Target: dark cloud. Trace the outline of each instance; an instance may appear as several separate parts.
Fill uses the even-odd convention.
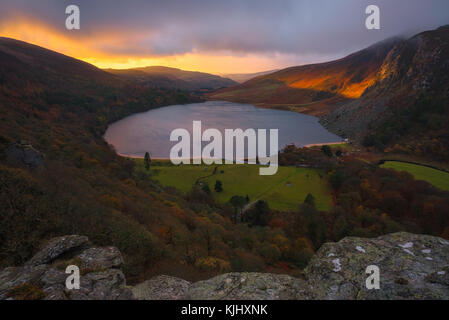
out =
[[[356,50],[388,37],[404,34],[410,35],[414,33],[449,23],[449,1],[445,0],[250,0],[135,0],[121,1],[99,0],[38,0],[0,0],[0,19],[5,19],[18,13],[37,18],[64,32],[65,7],[70,4],[80,5],[82,21],[81,30],[76,36],[82,37],[91,35],[97,32],[116,32],[122,34],[126,43],[112,44],[100,49],[113,53],[136,55],[165,55],[180,54],[193,51],[206,52],[227,51],[237,55],[246,53],[267,54],[275,53],[301,55],[336,56]],[[371,4],[377,4],[381,9],[381,30],[371,31],[365,29],[365,7]]]

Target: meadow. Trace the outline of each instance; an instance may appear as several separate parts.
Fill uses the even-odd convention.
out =
[[[438,188],[449,191],[449,173],[428,167],[414,164],[401,162],[392,161],[388,161],[380,167],[394,169],[398,171],[405,171],[413,175],[416,180],[423,180],[428,182],[432,184]]]
[[[167,162],[154,162],[150,168],[152,179],[159,181],[162,186],[172,186],[184,192],[188,192],[197,181],[203,184],[208,184],[216,200],[222,203],[227,202],[234,195],[248,196],[251,203],[260,200],[266,200],[271,208],[282,211],[292,211],[297,210],[309,192],[315,197],[316,205],[319,210],[329,210],[331,206],[331,191],[324,172],[316,169],[289,167],[279,167],[277,174],[270,176],[260,176],[258,165],[186,165],[174,166]],[[217,179],[223,183],[223,192],[216,192],[214,188]],[[144,170],[142,160],[137,160],[139,170]],[[215,167],[217,167],[215,175]]]

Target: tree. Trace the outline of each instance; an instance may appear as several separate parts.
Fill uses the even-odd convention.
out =
[[[146,152],[144,157],[144,161],[145,169],[148,171],[150,168],[151,158],[149,152]]]
[[[230,204],[234,207],[234,223],[240,222],[241,219],[240,218],[243,209],[246,204],[246,200],[245,197],[235,195],[229,200]]]
[[[308,205],[315,208],[315,199],[313,195],[309,193],[306,197],[304,201],[304,204]]]
[[[208,184],[204,184],[202,188],[202,192],[203,190],[206,194],[210,195],[211,193],[211,192],[210,188]]]
[[[327,145],[323,145],[321,148],[322,152],[329,157],[332,157],[333,155],[331,148]]]
[[[300,210],[300,215],[299,213],[298,218],[302,216],[304,217],[304,221],[305,225],[306,235],[313,245],[314,249],[318,249],[326,240],[326,233],[327,227],[325,221],[319,211],[315,208],[311,206],[307,205],[303,205]]]
[[[348,223],[346,218],[342,215],[340,215],[335,221],[333,228],[334,238],[335,241],[338,241],[347,236],[350,234],[350,227]]]
[[[334,189],[336,190],[341,186],[345,179],[345,175],[343,171],[339,170],[338,170],[331,175],[329,180]]]
[[[214,190],[217,192],[222,192],[223,190],[222,182],[220,180],[216,180],[215,187],[214,185]]]
[[[266,201],[262,200],[258,200],[255,204],[245,215],[246,215],[246,219],[245,220],[249,222],[251,225],[258,226],[267,226],[268,224],[268,214],[270,213],[270,209],[268,204]]]

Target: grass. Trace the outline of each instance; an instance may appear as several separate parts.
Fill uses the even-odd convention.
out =
[[[394,169],[398,171],[405,171],[413,175],[416,180],[423,180],[428,182],[432,184],[438,188],[444,190],[449,191],[449,173],[431,168],[424,166],[406,163],[392,161],[388,161],[380,167]]]
[[[286,167],[279,167],[277,174],[270,176],[259,176],[259,167],[255,165],[220,165],[215,175],[205,177],[213,173],[215,165],[208,166],[204,165],[187,165],[173,166],[159,162],[152,165],[151,169],[153,173],[152,178],[159,181],[164,186],[172,186],[184,192],[188,192],[199,178],[204,177],[201,182],[208,183],[216,200],[223,203],[228,201],[234,195],[249,196],[251,202],[258,200],[266,200],[271,208],[283,211],[297,210],[299,205],[303,202],[309,192],[315,197],[317,208],[321,210],[329,210],[331,206],[330,188],[324,175],[320,170],[304,168]],[[217,179],[223,182],[223,192],[218,193],[214,191],[214,186]],[[143,169],[142,160],[137,160],[139,166]]]

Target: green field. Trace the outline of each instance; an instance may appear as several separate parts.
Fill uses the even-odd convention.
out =
[[[313,169],[289,167],[279,167],[277,174],[270,176],[259,176],[259,167],[255,165],[220,165],[216,174],[200,180],[203,182],[208,183],[216,200],[220,202],[227,202],[233,195],[250,196],[250,203],[259,200],[266,200],[271,208],[284,211],[297,210],[309,192],[315,197],[317,208],[321,210],[329,210],[331,206],[330,188],[324,175],[321,171]],[[153,179],[158,180],[162,186],[173,186],[184,192],[189,191],[198,179],[212,174],[216,165],[187,165],[173,166],[154,163],[151,168]],[[217,179],[223,182],[223,192],[218,193],[213,190]]]
[[[380,167],[394,169],[398,171],[404,171],[408,172],[413,175],[416,180],[422,180],[426,181],[443,190],[449,191],[449,173],[428,167],[407,163],[393,161],[389,161],[384,164]]]

